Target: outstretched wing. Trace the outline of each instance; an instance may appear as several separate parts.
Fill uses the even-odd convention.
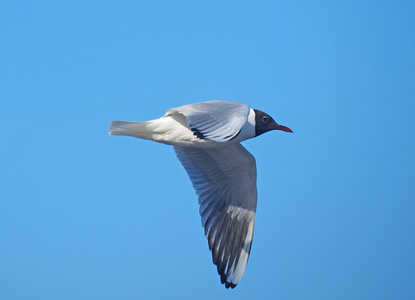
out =
[[[255,159],[241,144],[237,143],[222,147],[206,149],[174,146],[175,153],[190,177],[199,199],[202,222],[212,255],[214,263],[217,267],[218,272],[221,277],[221,281],[227,288],[236,286],[243,274],[248,260],[252,241],[257,199],[256,176],[256,166]]]
[[[177,113],[183,114],[186,118],[187,123],[196,136],[202,139],[207,139],[219,142],[225,142],[230,140],[238,134],[244,124],[246,123],[249,112],[249,106],[240,103],[217,100],[213,101],[203,102],[181,106],[176,108],[169,109],[166,115]]]

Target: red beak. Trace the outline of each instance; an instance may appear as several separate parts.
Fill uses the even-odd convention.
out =
[[[293,131],[289,128],[285,126],[277,124],[277,126],[275,126],[276,131],[277,130],[281,130],[287,132],[293,133]]]

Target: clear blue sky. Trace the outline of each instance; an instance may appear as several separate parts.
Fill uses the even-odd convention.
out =
[[[415,3],[411,1],[33,1],[6,1],[0,3],[0,125],[2,129],[0,154],[0,299],[305,299],[415,299]],[[227,290],[220,284],[200,222],[197,199],[187,175],[169,146],[126,137],[108,137],[108,128],[111,120],[146,120],[161,117],[170,107],[213,99],[237,101],[268,112],[280,123],[293,129],[294,133],[272,132],[243,144],[257,158],[259,199],[252,252],[245,274],[235,290]]]

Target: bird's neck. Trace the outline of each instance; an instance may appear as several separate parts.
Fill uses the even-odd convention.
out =
[[[252,138],[256,136],[255,125],[255,113],[254,109],[251,108],[248,115],[247,121],[241,129],[240,133],[235,137],[235,141],[239,142]]]

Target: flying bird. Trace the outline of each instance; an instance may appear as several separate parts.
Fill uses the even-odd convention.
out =
[[[158,119],[144,122],[135,122],[113,121],[110,126],[109,136],[129,136],[151,140],[173,146],[175,153],[188,174],[198,197],[202,222],[212,256],[222,283],[228,288],[234,288],[240,280],[247,264],[252,242],[257,200],[257,192],[256,181],[257,175],[255,158],[239,142],[255,137],[272,130],[281,130],[287,132],[293,132],[289,128],[278,124],[270,115],[240,103],[218,100],[191,104],[169,109],[165,115]]]

